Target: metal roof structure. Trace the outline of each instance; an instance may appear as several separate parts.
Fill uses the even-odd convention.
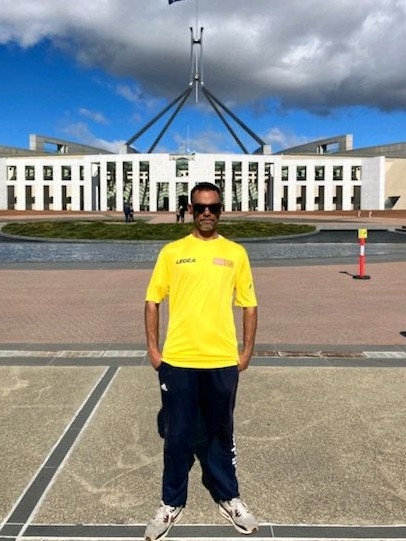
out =
[[[203,76],[203,27],[201,27],[199,34],[195,36],[194,28],[190,28],[191,34],[191,73],[189,86],[150,121],[129,139],[125,144],[127,152],[137,152],[131,145],[135,142],[164,116],[167,112],[172,111],[171,115],[146,153],[152,153],[178,114],[190,97],[194,89],[196,101],[198,103],[199,89],[203,95],[216,113],[244,154],[250,154],[250,153],[235,131],[230,123],[230,118],[241,127],[246,134],[260,146],[254,153],[259,154],[270,154],[269,146],[235,114],[228,108],[204,85]]]

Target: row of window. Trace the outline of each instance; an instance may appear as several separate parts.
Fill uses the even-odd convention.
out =
[[[63,181],[67,181],[72,180],[72,167],[68,165],[61,165],[61,177]],[[43,166],[43,180],[51,182],[54,178],[54,166]],[[304,181],[307,179],[307,166],[296,166],[296,181]],[[341,181],[344,177],[344,169],[342,165],[333,166],[333,181]],[[314,168],[314,177],[316,181],[325,181],[325,166],[321,165]],[[35,181],[35,167],[28,164],[25,168],[25,181]],[[361,180],[361,166],[351,166],[351,180],[356,181]],[[216,173],[216,177],[224,178],[225,162],[216,162],[215,167]],[[8,180],[12,181],[17,179],[17,166],[9,166],[8,171]],[[282,166],[281,171],[281,177],[282,181],[289,181],[289,166]],[[249,172],[250,178],[254,175],[258,173],[258,163],[254,162],[249,164]],[[233,162],[233,173],[241,173],[241,162]],[[115,167],[108,167],[108,179],[115,180]],[[124,166],[125,179],[131,180],[132,176],[132,172],[130,168]],[[84,181],[84,166],[79,166],[79,180]],[[182,170],[177,170],[177,176],[188,176],[188,170],[186,168]],[[266,164],[265,172],[267,177],[271,176],[271,164]],[[145,166],[140,168],[140,172],[147,173]],[[234,177],[236,181],[239,178]],[[181,163],[185,167],[185,163]]]
[[[342,181],[344,178],[344,168],[341,164],[337,166],[333,166],[333,181]],[[296,166],[296,181],[305,181],[307,178],[307,166]],[[314,177],[316,181],[325,181],[325,166],[316,166],[314,169]],[[351,181],[357,181],[361,180],[361,166],[351,166]],[[281,173],[281,177],[283,181],[289,181],[289,166],[282,166]]]
[[[317,181],[324,181],[326,178],[326,166],[322,165],[314,167],[314,179]],[[296,166],[296,181],[303,181],[307,180],[307,176],[308,166]],[[237,181],[241,179],[242,169],[242,162],[233,162],[232,165],[233,179]],[[340,181],[344,179],[344,168],[342,165],[333,166],[333,181]],[[216,178],[224,178],[225,170],[225,162],[216,162],[215,168],[216,174]],[[361,166],[351,166],[351,180],[356,181],[361,180]],[[258,162],[249,162],[248,173],[250,180],[258,174]],[[281,177],[282,181],[289,181],[289,166],[286,165],[281,167]],[[271,163],[265,163],[265,177],[269,178],[272,176],[273,168]]]
[[[43,166],[43,181],[50,181],[54,180],[54,170],[57,167],[51,166]],[[61,168],[61,176],[62,180],[67,181],[72,180],[72,167],[63,165]],[[25,181],[35,181],[35,167],[28,164],[25,168]],[[17,180],[17,166],[8,166],[8,180],[12,181]],[[79,180],[84,181],[84,166],[79,166]]]
[[[67,165],[57,166],[52,166],[46,165],[42,167],[42,177],[44,181],[50,181],[54,180],[56,167],[61,167],[61,179],[64,181],[68,181],[72,180],[72,166]],[[25,181],[35,181],[35,167],[32,165],[25,165]],[[132,162],[124,162],[123,166],[124,180],[132,180]],[[107,167],[107,176],[108,180],[116,178],[116,166],[115,162],[108,162]],[[139,167],[140,177],[145,177],[149,172],[149,166],[148,162],[140,162]],[[17,180],[17,166],[8,166],[8,180],[13,181]],[[79,181],[85,181],[84,166],[79,166]]]

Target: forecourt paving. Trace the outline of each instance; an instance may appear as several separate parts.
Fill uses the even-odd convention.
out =
[[[325,266],[259,267],[253,268],[259,300],[259,325],[256,352],[250,369],[241,375],[236,417],[238,468],[242,495],[259,517],[262,526],[255,537],[340,538],[406,538],[406,287],[406,262],[384,262],[368,266],[370,281],[353,280],[357,261]],[[150,269],[78,270],[26,270],[0,270],[0,356],[0,539],[142,538],[145,525],[159,502],[162,443],[155,428],[160,395],[156,377],[146,358],[143,331],[143,297]],[[222,520],[200,482],[200,469],[197,463],[191,472],[189,501],[181,523],[172,530],[169,539],[230,539],[240,537]],[[162,332],[168,317],[165,305],[162,312]]]

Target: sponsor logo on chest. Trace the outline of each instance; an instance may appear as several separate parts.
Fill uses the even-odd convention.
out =
[[[176,260],[176,264],[178,265],[181,264],[185,264],[196,263],[196,258],[180,258]]]
[[[234,267],[234,261],[225,259],[223,258],[213,258],[213,264],[227,267],[231,267],[230,268]]]

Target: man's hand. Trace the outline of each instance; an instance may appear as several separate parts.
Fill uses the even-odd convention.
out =
[[[162,355],[158,345],[159,343],[159,304],[150,301],[146,301],[144,314],[145,320],[145,326],[147,345],[147,349],[151,364],[156,371],[159,367],[162,361]]]
[[[155,370],[158,370],[162,362],[162,356],[160,351],[158,350],[154,350],[152,351],[148,351],[149,356],[151,364]]]
[[[247,369],[254,349],[254,345],[257,325],[257,307],[247,307],[243,309],[243,348],[239,355],[239,363],[238,367],[239,371],[243,371]]]
[[[251,354],[250,353],[240,352],[239,355],[239,360],[238,369],[240,372],[245,370],[248,368],[251,356]]]

